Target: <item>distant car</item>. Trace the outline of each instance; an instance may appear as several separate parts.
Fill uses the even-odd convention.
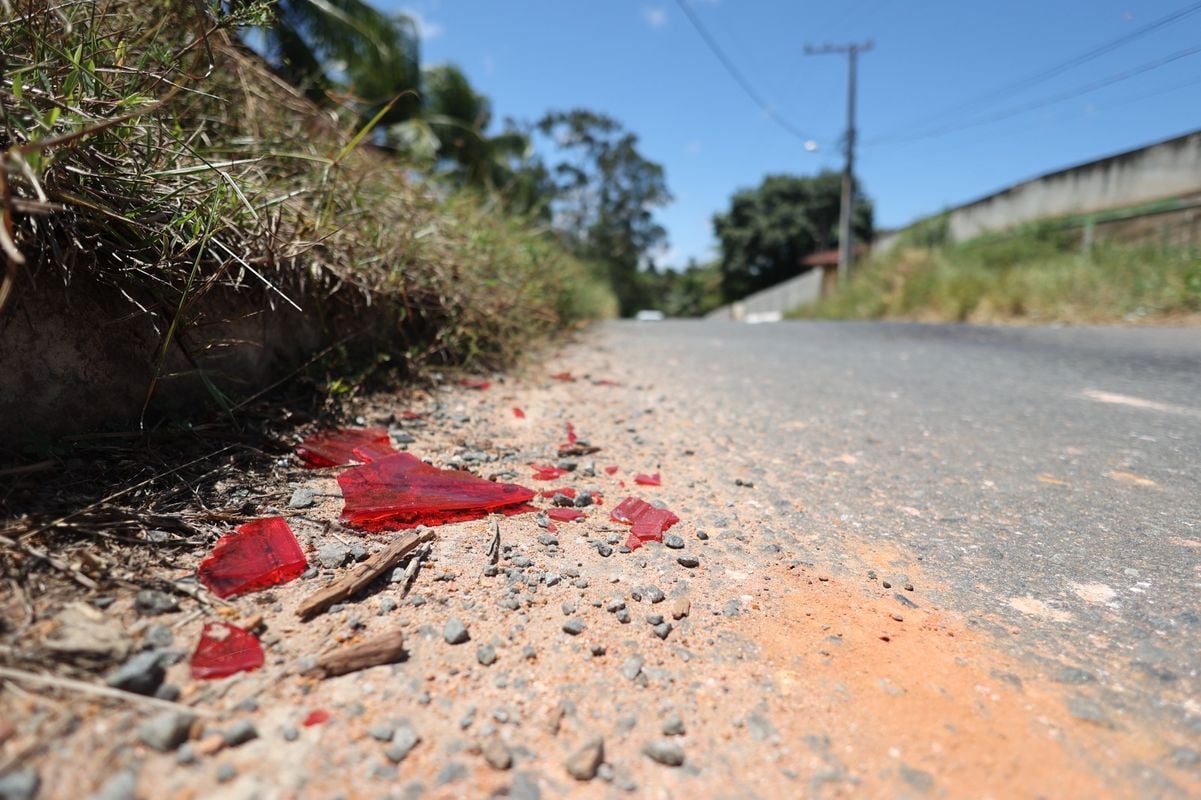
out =
[[[665,315],[662,311],[651,309],[638,311],[635,318],[639,321],[662,321],[665,319]]]

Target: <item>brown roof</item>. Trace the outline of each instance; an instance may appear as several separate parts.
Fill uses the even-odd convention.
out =
[[[839,253],[838,249],[830,249],[812,253],[802,258],[801,265],[812,267],[838,265]],[[866,245],[861,243],[854,245],[854,256],[857,258],[861,257],[867,253],[870,248]]]

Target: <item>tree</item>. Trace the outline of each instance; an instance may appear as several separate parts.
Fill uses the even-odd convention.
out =
[[[653,210],[671,201],[662,166],[645,158],[638,149],[638,136],[625,130],[614,118],[587,110],[575,110],[549,113],[538,122],[537,130],[551,141],[565,158],[549,170],[555,183],[554,217],[557,228],[580,255],[604,265],[619,300],[622,313],[628,315],[644,304],[647,293],[638,268],[649,261],[650,253],[667,239],[665,229],[654,220]]]
[[[731,199],[730,210],[713,218],[713,225],[721,247],[721,283],[724,300],[730,302],[794,276],[803,271],[800,259],[814,252],[837,247],[841,186],[840,173],[825,171],[815,176],[769,175],[757,188],[739,191]],[[869,241],[872,234],[872,205],[856,188],[856,201],[851,230],[858,241]]]

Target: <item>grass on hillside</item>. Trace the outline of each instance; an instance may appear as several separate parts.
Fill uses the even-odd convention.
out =
[[[0,314],[20,313],[23,287],[61,285],[64,303],[71,293],[103,288],[125,297],[131,314],[153,318],[163,352],[181,346],[179,333],[200,322],[205,296],[230,290],[254,297],[264,310],[291,303],[326,321],[331,338],[346,336],[346,326],[370,327],[373,341],[388,345],[394,363],[412,369],[431,363],[494,366],[507,362],[529,341],[582,319],[614,314],[613,295],[591,269],[568,254],[544,231],[494,212],[483,199],[455,194],[369,146],[370,131],[352,128],[354,114],[316,107],[240,42],[239,29],[265,20],[269,5],[235,4],[240,16],[215,15],[211,5],[182,0],[9,0],[0,30],[0,152],[1,246],[6,265],[0,287]]]
[[[835,319],[897,319],[988,323],[1017,321],[1087,323],[1181,320],[1201,313],[1201,249],[1100,243],[1085,254],[1071,233],[1049,226],[1032,226],[1009,233],[985,236],[965,243],[918,246],[911,240],[858,266],[849,285],[818,302],[793,311],[792,317]]]

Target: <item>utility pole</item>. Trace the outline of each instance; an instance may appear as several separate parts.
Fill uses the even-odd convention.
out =
[[[871,40],[861,43],[838,45],[825,44],[819,47],[805,45],[805,55],[847,54],[848,60],[847,117],[845,140],[845,163],[842,179],[839,236],[839,257],[838,270],[839,284],[844,286],[849,276],[849,269],[853,256],[853,237],[851,223],[853,209],[854,155],[856,138],[855,111],[857,58],[860,53],[869,51],[874,47]]]

